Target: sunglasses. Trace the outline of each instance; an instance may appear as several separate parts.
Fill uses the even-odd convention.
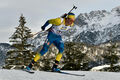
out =
[[[74,19],[70,18],[66,18],[68,21],[73,22],[74,22]]]

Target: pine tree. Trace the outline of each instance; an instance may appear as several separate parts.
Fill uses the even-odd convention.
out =
[[[85,70],[87,67],[88,63],[87,62],[87,58],[86,60],[87,57],[85,53],[82,53],[81,48],[83,48],[83,47],[80,43],[70,42],[66,42],[65,44],[64,57],[63,56],[64,60],[64,64],[65,64],[62,69],[69,70]]]
[[[19,23],[20,22],[19,26],[17,28],[16,26],[16,31],[14,33],[10,38],[10,42],[12,43],[11,47],[13,48],[7,52],[7,56],[5,68],[9,69],[14,68],[19,69],[21,66],[26,65],[30,62],[33,57],[33,53],[32,53],[31,49],[33,46],[27,42],[29,38],[30,39],[32,37],[31,32],[31,30],[27,27],[24,26],[26,22],[25,23],[25,19],[22,14],[20,17]]]
[[[114,67],[114,63],[115,65],[117,63],[119,59],[117,47],[118,49],[119,45],[118,45],[114,42],[112,42],[113,35],[114,35],[112,31],[111,30],[109,34],[110,42],[109,40],[110,46],[107,46],[107,48],[104,55],[103,56],[108,62],[110,65],[110,70],[108,68],[108,71],[112,71],[114,72],[115,71]]]
[[[110,65],[110,70],[108,71],[115,71],[114,66],[114,64],[118,63],[119,59],[118,52],[117,51],[118,45],[116,43],[112,43],[110,40],[110,46],[107,46],[107,48],[103,56],[107,61]]]

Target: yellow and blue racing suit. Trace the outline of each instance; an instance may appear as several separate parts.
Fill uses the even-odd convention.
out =
[[[73,27],[73,24],[68,26],[65,26],[65,19],[63,18],[58,18],[54,19],[51,19],[46,22],[43,26],[43,28],[45,28],[50,24],[52,24],[51,28],[49,30],[47,38],[45,42],[41,51],[37,54],[36,55],[34,59],[35,63],[38,59],[39,61],[40,56],[42,56],[47,52],[50,45],[53,44],[56,46],[59,51],[59,52],[56,57],[56,61],[60,61],[60,60],[62,56],[62,54],[64,50],[64,44],[62,40],[62,36],[61,38],[63,32],[66,31],[71,28],[72,25]]]

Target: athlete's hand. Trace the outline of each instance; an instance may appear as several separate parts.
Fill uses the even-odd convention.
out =
[[[64,14],[60,17],[65,18],[66,18],[67,14],[66,12],[65,14]]]
[[[41,28],[43,32],[45,29],[45,27],[43,26]]]

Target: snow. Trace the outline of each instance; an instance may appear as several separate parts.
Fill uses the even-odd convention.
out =
[[[91,69],[91,71],[99,71],[101,69],[106,68],[111,66],[109,65],[101,65],[103,66],[98,66]]]
[[[95,67],[92,68],[91,71],[100,71],[100,69],[107,68],[111,66],[106,64],[104,65],[103,65]],[[114,66],[119,66],[120,64],[120,63],[116,63],[118,64],[114,64]]]
[[[120,73],[110,72],[99,72],[83,71],[65,71],[67,72],[77,74],[85,74],[85,76],[76,76],[63,74],[57,73],[48,72],[40,71],[35,71],[35,72],[34,74],[30,74],[26,72],[19,70],[10,70],[0,69],[0,80],[114,80],[112,79],[117,80],[119,80],[120,78]]]

